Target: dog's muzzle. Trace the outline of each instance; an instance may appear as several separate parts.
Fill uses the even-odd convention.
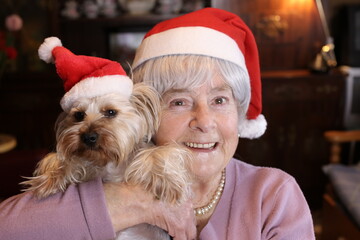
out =
[[[85,133],[81,135],[81,139],[83,143],[90,147],[93,147],[96,143],[98,139],[99,135],[97,133],[93,132],[89,133]]]

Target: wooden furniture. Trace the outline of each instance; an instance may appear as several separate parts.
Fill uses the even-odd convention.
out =
[[[330,163],[337,164],[342,162],[341,159],[342,144],[345,143],[350,143],[351,145],[351,150],[350,148],[351,154],[350,153],[349,158],[348,162],[351,164],[354,158],[354,154],[355,148],[354,150],[355,144],[356,142],[360,142],[360,130],[348,130],[346,131],[326,131],[324,134],[325,139],[331,143],[330,162]]]
[[[356,222],[352,216],[353,211],[347,208],[345,201],[343,201],[338,192],[334,180],[329,173],[330,178],[330,182],[324,195],[323,209],[322,214],[322,233],[321,240],[336,240],[340,239],[349,240],[356,240],[360,239],[360,226]],[[344,156],[342,150],[344,144],[360,142],[360,130],[349,130],[347,131],[326,131],[324,134],[325,139],[330,142],[330,156],[329,161],[331,165],[337,165],[341,164],[350,165],[352,164],[353,156],[352,154],[347,155],[351,159],[343,159],[342,156]],[[360,201],[359,196],[357,194],[358,198],[354,199]],[[354,150],[351,146],[348,150]],[[360,174],[360,170],[356,173]],[[348,173],[353,174],[353,171]],[[346,178],[341,180],[346,181]]]
[[[323,132],[329,129],[338,129],[342,127],[345,87],[345,76],[336,72],[325,74],[314,74],[305,70],[298,70],[294,71],[274,71],[262,73],[263,103],[263,113],[268,123],[267,130],[261,138],[252,140],[240,139],[236,154],[237,158],[256,165],[275,167],[282,169],[295,177],[303,191],[312,209],[320,209],[322,204],[322,196],[326,179],[321,169],[328,158],[327,144],[323,137]]]

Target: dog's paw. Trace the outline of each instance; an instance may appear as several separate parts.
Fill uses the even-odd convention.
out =
[[[25,188],[23,191],[32,191],[35,197],[39,198],[39,199],[47,197],[56,193],[65,191],[69,184],[69,180],[65,177],[64,170],[62,166],[60,166],[59,162],[55,153],[50,153],[43,159],[39,163],[33,177],[26,177],[28,180],[21,183]]]
[[[187,165],[191,163],[191,154],[184,148],[174,145],[167,145],[165,146],[157,146],[142,150],[138,153],[125,171],[125,180],[128,184],[137,185],[141,185],[148,191],[152,193],[155,198],[165,202],[174,203],[181,203],[187,199],[190,195],[190,186],[191,182]]]
[[[26,188],[22,191],[31,191],[36,198],[40,199],[45,198],[56,193],[65,191],[65,188],[51,180],[50,180],[48,176],[42,175],[41,176],[29,177],[27,181],[22,182],[21,185],[25,186]]]

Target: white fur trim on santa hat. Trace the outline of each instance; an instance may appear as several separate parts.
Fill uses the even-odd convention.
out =
[[[92,77],[84,79],[79,82],[75,85],[65,94],[61,100],[60,104],[63,110],[66,112],[70,111],[74,102],[81,98],[90,98],[99,96],[111,93],[119,94],[128,99],[132,93],[133,85],[132,80],[128,76],[122,75],[111,75],[107,76],[97,77]]]
[[[252,120],[247,119],[243,120],[239,125],[238,129],[239,137],[244,138],[252,139],[257,138],[263,135],[267,127],[267,122],[265,118],[261,113],[256,119],[250,119]]]
[[[39,58],[47,63],[52,63],[54,62],[54,58],[53,57],[52,52],[55,47],[62,46],[62,43],[60,39],[56,37],[49,37],[44,40],[44,41],[40,46],[38,50],[38,52]]]
[[[167,55],[190,54],[195,54],[215,57],[233,62],[243,68],[247,72],[244,56],[240,50],[239,52],[239,47],[234,39],[219,31],[210,28],[197,26],[193,27],[180,27],[171,29],[151,35],[145,38],[140,46],[137,50],[136,56],[133,63],[133,69],[149,59]]]

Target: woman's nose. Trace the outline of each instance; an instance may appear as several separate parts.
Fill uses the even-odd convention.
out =
[[[203,132],[207,132],[211,129],[215,127],[215,119],[216,115],[215,114],[207,104],[197,104],[193,110],[191,122],[190,120],[190,128],[194,130],[199,130]]]

